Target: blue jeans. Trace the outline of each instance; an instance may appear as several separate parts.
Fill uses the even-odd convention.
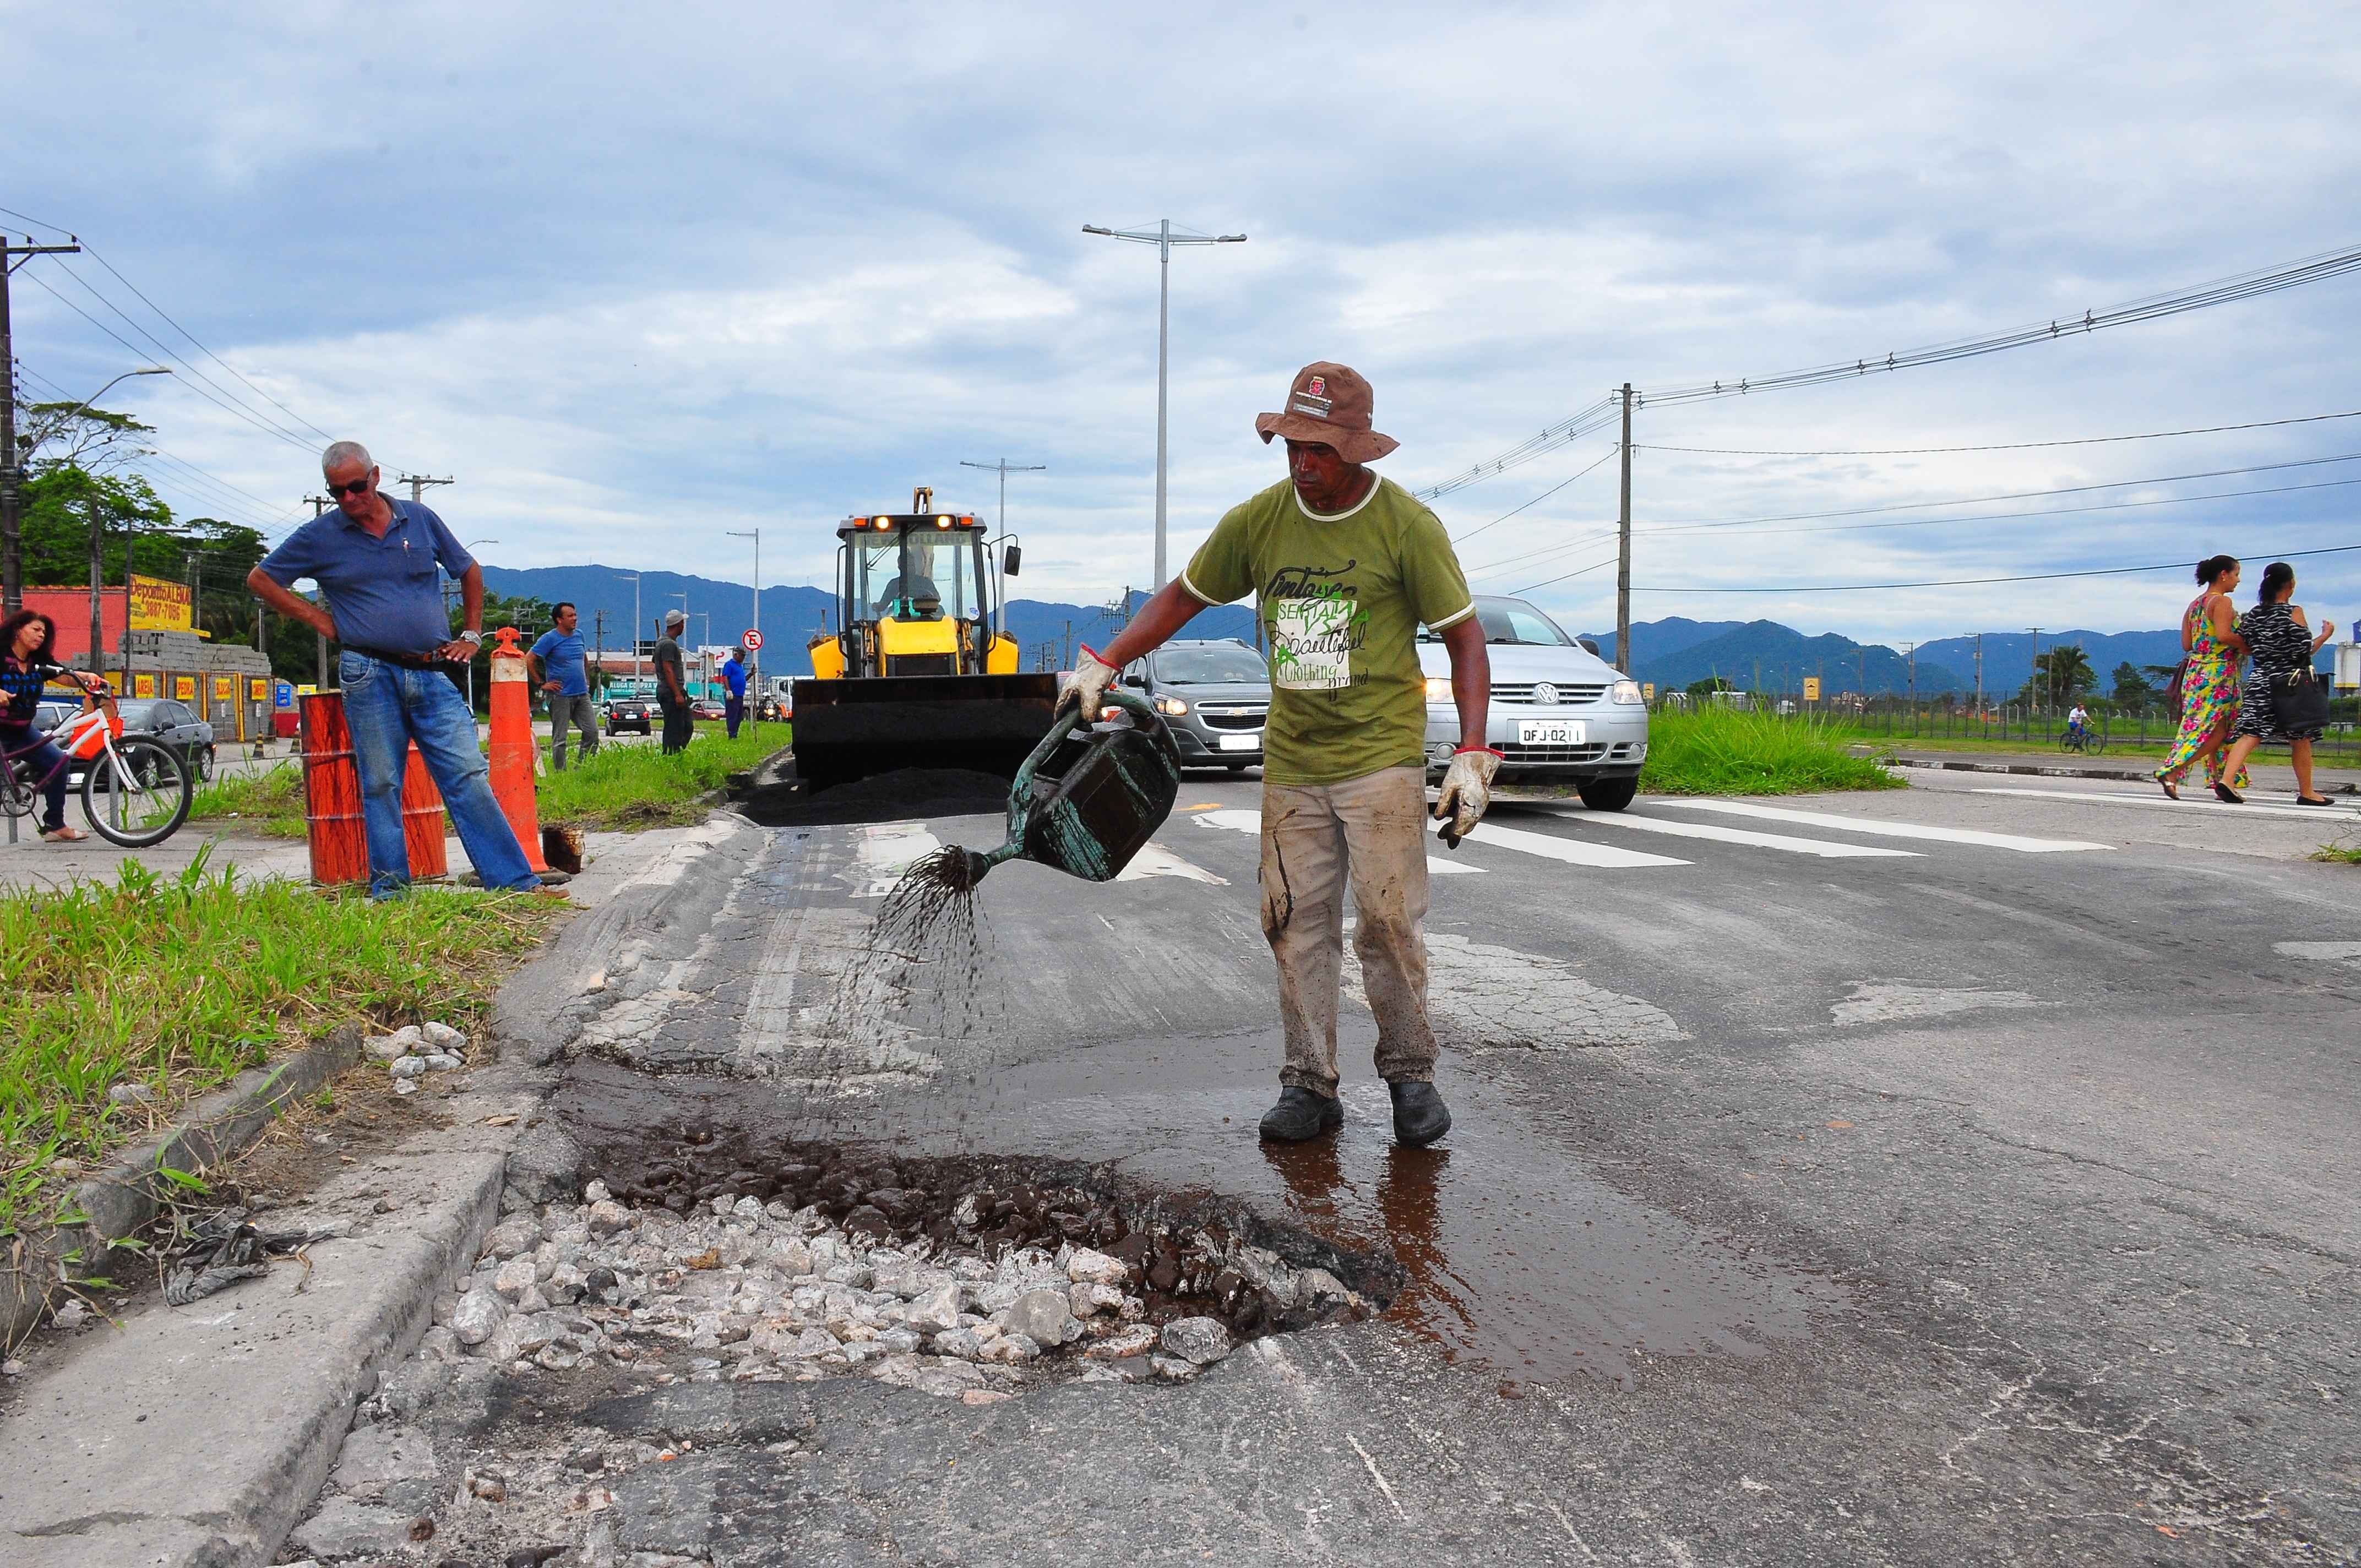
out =
[[[32,780],[40,781],[45,807],[38,830],[45,834],[64,827],[64,807],[71,768],[69,758],[51,741],[40,738],[29,725],[22,728],[0,726],[0,750]]]
[[[410,883],[401,796],[409,742],[414,740],[471,863],[487,889],[532,890],[541,886],[489,785],[487,764],[478,741],[473,716],[449,677],[438,671],[409,669],[347,650],[340,653],[339,675],[362,794],[363,817],[373,900],[399,896]]]

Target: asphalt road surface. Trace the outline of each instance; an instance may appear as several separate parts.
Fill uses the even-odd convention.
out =
[[[1068,1385],[982,1409],[847,1378],[814,1385],[814,1453],[732,1453],[706,1481],[722,1500],[703,1547],[716,1563],[2349,1563],[2361,1559],[2361,1365],[2356,1365],[2361,868],[2302,858],[2361,819],[2267,796],[2239,809],[2100,784],[1929,775],[1894,794],[1741,801],[1644,799],[1625,814],[1504,801],[1471,841],[1434,852],[1432,1000],[1455,1131],[1432,1152],[1393,1148],[1365,1008],[1345,1011],[1345,1128],[1332,1143],[1279,1150],[1255,1139],[1279,1064],[1270,964],[1256,918],[1256,784],[1191,778],[1155,846],[1115,884],[1093,886],[1017,862],[982,886],[983,962],[936,999],[898,998],[900,1027],[850,1042],[817,1025],[899,868],[938,842],[996,842],[987,817],[777,829],[689,963],[605,1019],[556,1102],[585,1121],[736,1116],[908,1151],[1038,1155],[1115,1163],[1129,1178],[1233,1195],[1341,1245],[1394,1255],[1410,1282],[1379,1321],[1259,1340],[1187,1387]]]

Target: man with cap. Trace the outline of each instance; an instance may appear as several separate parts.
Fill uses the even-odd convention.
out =
[[[658,687],[657,697],[662,718],[662,751],[668,754],[685,750],[694,735],[694,718],[686,687],[684,657],[678,640],[686,626],[687,615],[681,609],[667,610],[664,618],[664,635],[653,647],[653,661]]]
[[[1447,1133],[1451,1116],[1432,1082],[1437,1046],[1426,1014],[1427,962],[1420,924],[1427,906],[1424,777],[1425,692],[1414,642],[1422,623],[1446,646],[1462,735],[1433,812],[1454,844],[1482,817],[1501,754],[1485,747],[1489,663],[1465,577],[1439,520],[1404,489],[1364,466],[1396,449],[1397,442],[1374,431],[1371,388],[1349,367],[1320,361],[1296,374],[1282,411],[1257,416],[1257,432],[1286,441],[1289,477],[1227,512],[1177,579],[1162,587],[1101,654],[1086,648],[1061,700],[1094,713],[1120,670],[1171,638],[1202,609],[1254,594],[1268,652],[1274,696],[1266,731],[1260,870],[1261,921],[1276,959],[1286,1055],[1279,1099],[1259,1124],[1265,1139],[1309,1140],[1342,1124],[1335,1044],[1346,883],[1357,913],[1354,944],[1378,1031],[1375,1067],[1390,1087],[1396,1140],[1415,1147]]]

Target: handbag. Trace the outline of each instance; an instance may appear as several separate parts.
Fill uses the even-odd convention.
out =
[[[2323,730],[2329,720],[2330,697],[2327,683],[2311,669],[2300,669],[2271,674],[2267,685],[2274,730],[2283,735]]]

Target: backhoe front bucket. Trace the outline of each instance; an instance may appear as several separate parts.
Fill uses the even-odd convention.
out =
[[[813,790],[904,768],[973,770],[1010,778],[1050,727],[1059,686],[1055,674],[899,676],[797,680],[793,684],[793,750],[798,776]]]

